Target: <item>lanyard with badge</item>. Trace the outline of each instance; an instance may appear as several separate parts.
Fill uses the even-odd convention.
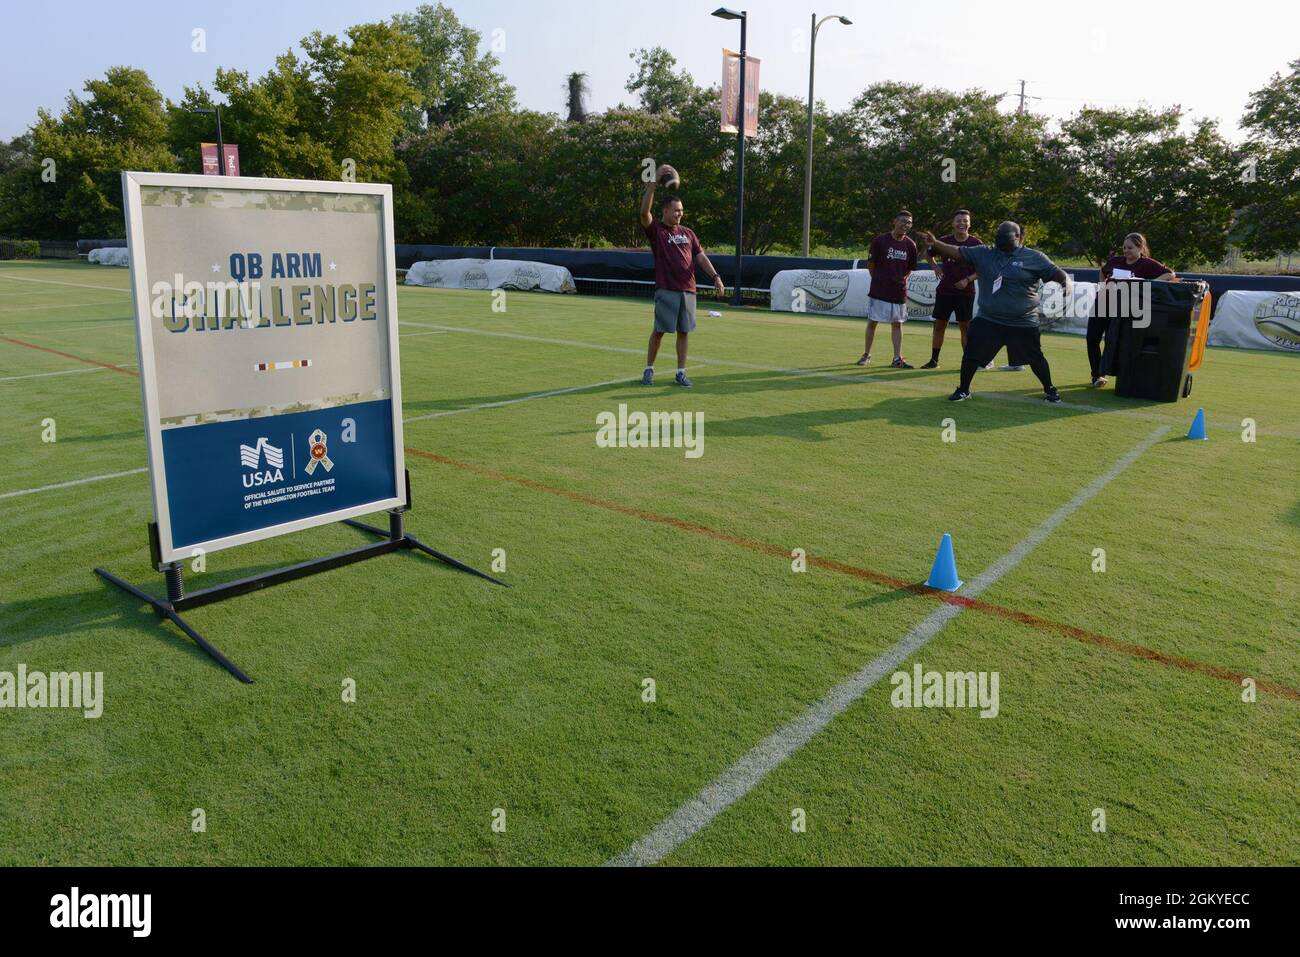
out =
[[[1006,275],[1006,265],[1014,265],[1014,252],[1011,259],[1001,268],[997,277],[992,285],[990,295],[996,295],[1002,286],[1003,280]]]

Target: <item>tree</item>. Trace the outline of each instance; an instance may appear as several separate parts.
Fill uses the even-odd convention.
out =
[[[566,93],[567,123],[580,123],[585,122],[588,116],[586,105],[586,100],[590,91],[588,74],[581,72],[572,72],[566,79],[565,87]]]
[[[49,239],[88,236],[111,238],[124,235],[120,174],[122,170],[173,171],[177,165],[168,147],[166,115],[161,95],[144,71],[126,67],[111,67],[103,78],[85,82],[85,98],[69,93],[65,109],[58,117],[42,109],[28,135],[30,145],[18,145],[0,185],[0,207],[5,208],[3,230],[26,238]]]
[[[844,245],[865,245],[872,235],[886,230],[899,209],[911,209],[918,228],[945,229],[957,207],[971,209],[975,233],[987,233],[1000,219],[1020,218],[1021,196],[1043,128],[1043,119],[1032,114],[1001,113],[997,108],[999,96],[978,90],[956,92],[897,82],[881,82],[868,87],[845,111],[827,117],[825,157],[817,158],[814,211],[825,236]]]
[[[1233,240],[1249,253],[1265,257],[1300,249],[1300,60],[1291,61],[1289,75],[1274,74],[1267,86],[1253,93],[1241,125],[1248,134],[1244,164],[1240,175],[1243,206],[1232,234]]]
[[[658,162],[667,162],[677,168],[682,177],[681,193],[688,223],[706,247],[730,246],[734,241],[735,179],[734,158],[735,136],[720,131],[720,94],[717,88],[696,91],[679,107],[675,115],[662,118],[671,124],[653,154]]]
[[[641,172],[662,162],[675,162],[679,159],[674,149],[676,123],[672,117],[623,108],[592,115],[582,124],[571,124],[559,129],[552,163],[560,182],[555,227],[556,241],[568,246],[614,245],[628,247],[643,246],[646,240],[637,217],[638,204],[646,184]]]
[[[356,175],[359,180],[390,182],[405,175],[405,169],[394,159],[393,144],[403,125],[403,112],[420,102],[420,93],[410,77],[421,61],[416,45],[391,24],[374,23],[355,26],[346,31],[350,44],[316,31],[303,41],[323,115],[323,137],[337,162],[352,159],[356,165]]]
[[[0,141],[0,177],[16,168],[32,162],[32,143],[30,133],[25,133],[14,138],[7,143]]]
[[[1159,260],[1183,267],[1201,261],[1217,262],[1224,257],[1237,183],[1237,155],[1210,120],[1197,121],[1190,135],[1180,132],[1181,110],[1177,107],[1157,111],[1142,107],[1131,110],[1083,109],[1062,124],[1060,133],[1046,137],[1026,198],[1026,207],[1047,232],[1041,244],[1056,253],[1085,256],[1098,265],[1117,251],[1124,235],[1131,231],[1144,232]]]
[[[674,73],[677,60],[667,49],[657,46],[649,49],[641,48],[628,55],[636,63],[637,71],[630,75],[625,86],[628,92],[638,94],[644,110],[653,114],[674,113],[688,104],[698,90],[690,73],[684,70]]]
[[[801,245],[806,125],[807,114],[805,100],[780,94],[760,93],[758,133],[747,140],[744,239],[745,252],[760,255],[768,253],[774,245],[797,246]]]
[[[347,31],[348,42],[316,32],[303,39],[304,59],[289,51],[277,57],[275,67],[255,82],[242,71],[218,69],[214,89],[228,100],[222,111],[225,139],[241,146],[241,167],[251,175],[336,180],[344,177],[344,161],[351,160],[358,181],[405,183],[406,170],[394,155],[393,143],[403,128],[405,111],[418,102],[418,94],[409,76],[419,56],[409,39],[388,23],[356,25]],[[200,88],[186,88],[180,105],[170,105],[171,143],[187,168],[198,170],[198,143],[214,139],[213,118],[191,112],[214,102],[210,92]]]
[[[339,179],[340,173],[325,136],[325,107],[312,80],[310,66],[289,50],[276,58],[274,68],[254,82],[246,72],[218,68],[214,85],[215,92],[224,96],[227,102],[222,111],[224,139],[240,146],[241,170],[252,176]],[[181,104],[170,107],[172,144],[188,171],[199,172],[199,142],[213,142],[216,133],[212,116],[192,114],[194,108],[213,105],[214,97],[199,86],[185,89]]]
[[[746,140],[745,211],[742,245],[746,254],[766,254],[775,243],[797,245],[801,236],[806,105],[799,98],[760,93],[758,134]],[[699,91],[682,107],[667,141],[671,149],[671,160],[683,176],[683,196],[691,224],[706,245],[734,251],[735,233],[735,135],[720,132],[720,90]]]
[[[400,152],[410,172],[410,188],[418,199],[410,211],[436,231],[417,236],[406,234],[411,241],[439,241],[452,244],[545,245],[556,240],[560,192],[570,196],[570,188],[559,175],[554,153],[560,121],[556,115],[520,111],[498,114],[475,114],[457,123],[427,130],[403,142]]]
[[[412,78],[419,93],[418,109],[407,113],[408,128],[413,131],[425,126],[436,126],[462,119],[473,113],[509,111],[515,109],[515,91],[498,71],[500,61],[491,51],[479,56],[480,33],[463,24],[451,9],[440,3],[436,6],[421,5],[413,13],[396,15],[392,21],[393,25],[411,40],[419,55],[419,60],[412,72]]]

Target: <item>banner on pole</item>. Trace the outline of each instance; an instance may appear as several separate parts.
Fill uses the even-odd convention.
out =
[[[218,186],[204,176],[123,172],[123,189],[153,500],[163,562],[173,561],[405,504],[392,199],[390,185],[226,177]]]
[[[221,175],[217,144],[209,143],[201,143],[202,171],[204,175]],[[239,150],[237,144],[224,144],[225,160],[225,175],[232,176],[239,176]]]
[[[734,51],[724,48],[721,96],[721,133],[737,133],[737,109],[739,101],[740,69],[740,55]],[[745,77],[745,137],[757,136],[759,92],[760,60],[747,54]]]

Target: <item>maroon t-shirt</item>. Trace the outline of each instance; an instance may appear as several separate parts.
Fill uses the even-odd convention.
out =
[[[869,248],[868,261],[873,266],[869,294],[870,298],[893,303],[905,303],[907,296],[907,275],[917,267],[917,246],[911,238],[895,239],[891,233],[885,233],[874,238]]]
[[[961,288],[956,287],[957,282],[976,274],[976,268],[964,259],[950,259],[936,252],[936,256],[942,267],[942,277],[936,289],[936,295],[948,295],[974,298],[976,292],[974,281]],[[939,237],[941,242],[956,246],[978,246],[984,244],[975,236],[969,233],[965,241],[958,241],[954,234]]]
[[[656,287],[661,289],[695,293],[696,289],[694,264],[696,256],[702,251],[699,241],[692,230],[680,225],[668,227],[660,220],[654,220],[645,230],[654,258]]]
[[[1140,257],[1130,265],[1122,255],[1116,255],[1111,257],[1102,268],[1101,272],[1102,278],[1110,278],[1115,269],[1127,269],[1132,273],[1134,278],[1152,280],[1174,271],[1163,264],[1149,257]]]

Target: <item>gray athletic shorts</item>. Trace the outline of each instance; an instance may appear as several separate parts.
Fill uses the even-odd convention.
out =
[[[891,324],[907,322],[906,304],[902,303],[894,303],[869,297],[868,304],[867,318],[872,321]]]
[[[696,294],[672,290],[656,289],[654,300],[655,331],[663,333],[689,333],[696,328]]]

